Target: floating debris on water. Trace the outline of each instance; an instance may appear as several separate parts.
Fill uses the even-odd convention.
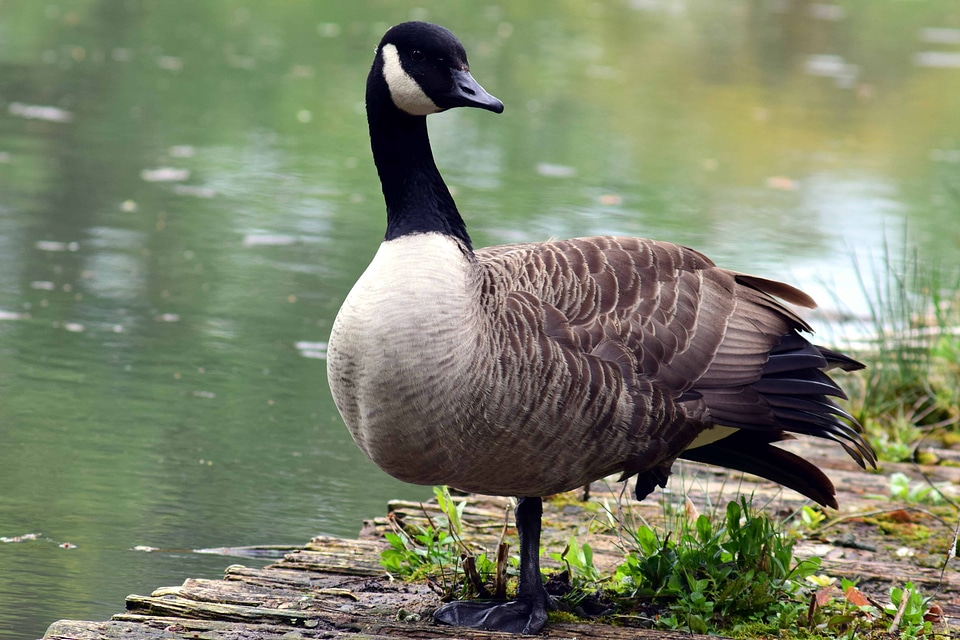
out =
[[[956,163],[960,162],[960,149],[932,149],[930,152],[930,159],[935,162]]]
[[[171,322],[169,323],[179,322],[181,318],[179,314],[173,313],[163,313],[161,314],[157,314],[154,318],[155,321],[160,322]]]
[[[327,356],[327,342],[322,342],[299,341],[294,345],[302,357],[325,360]]]
[[[53,282],[45,281],[33,281],[30,285],[31,289],[44,290],[54,290],[56,287]]]
[[[767,178],[766,185],[768,188],[785,191],[793,191],[797,189],[797,182],[789,177],[781,176],[772,176]]]
[[[213,198],[217,195],[217,191],[213,188],[190,185],[178,185],[180,184],[174,186],[174,192],[179,195],[185,195],[209,199]]]
[[[218,548],[204,548],[191,550],[193,553],[202,554],[220,555],[272,559],[282,558],[288,553],[292,551],[296,551],[297,547],[286,545],[264,545],[262,546],[222,547]]]
[[[536,166],[537,173],[545,177],[566,178],[572,177],[576,175],[576,169],[570,166],[548,163],[538,163]]]
[[[139,208],[136,202],[128,199],[122,202],[120,206],[121,211],[126,212],[136,212]]]
[[[169,148],[167,153],[170,157],[183,158],[189,158],[195,156],[195,148],[190,145],[174,145]]]
[[[933,27],[920,29],[920,40],[927,43],[944,44],[960,44],[960,29]]]
[[[85,326],[80,323],[71,322],[63,323],[62,328],[69,332],[78,333],[85,331]]]
[[[842,6],[834,4],[820,3],[814,3],[809,6],[809,13],[812,18],[827,21],[840,21],[846,17],[846,11]]]
[[[159,167],[152,169],[145,169],[140,172],[140,176],[144,181],[151,182],[175,182],[189,179],[190,175],[190,170],[171,167]]]
[[[0,320],[14,320],[29,319],[31,314],[24,312],[16,312],[8,311],[0,309]]]
[[[225,58],[228,66],[235,68],[247,70],[253,70],[256,66],[256,60],[254,57],[228,53]]]
[[[79,243],[75,242],[76,241],[67,243],[56,241],[44,241],[43,240],[35,242],[35,247],[39,250],[53,252],[62,252],[66,251],[75,252],[79,250]]]
[[[913,60],[915,65],[919,67],[938,68],[960,68],[960,52],[932,51],[925,51],[914,54]]]
[[[171,71],[180,71],[183,67],[183,61],[181,58],[173,56],[161,56],[157,58],[157,64],[160,68]]]
[[[263,246],[289,246],[297,243],[299,239],[293,236],[276,234],[245,234],[242,245],[246,247]]]
[[[810,75],[834,78],[838,87],[851,89],[860,73],[860,69],[858,65],[846,62],[842,56],[833,54],[815,54],[807,57],[804,64],[806,73]]]
[[[195,397],[210,399],[214,399],[216,396],[214,392],[207,391],[201,390],[196,390],[191,393]]]
[[[313,67],[306,65],[294,65],[291,69],[289,73],[290,77],[295,78],[311,78],[314,76],[314,72]]]
[[[36,105],[30,105],[18,102],[11,102],[8,107],[8,112],[12,115],[22,117],[28,119],[34,119],[52,122],[68,123],[73,121],[74,116],[72,112],[52,106]]]
[[[0,542],[5,543],[18,543],[20,542],[37,540],[43,535],[40,533],[29,533],[18,536],[10,537],[0,537]]]

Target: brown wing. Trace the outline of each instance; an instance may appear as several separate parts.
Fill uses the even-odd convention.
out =
[[[678,245],[636,238],[598,237],[491,248],[477,251],[477,259],[497,275],[492,282],[531,297],[542,316],[543,333],[564,350],[593,356],[615,364],[628,388],[632,386],[637,426],[656,443],[657,460],[648,446],[634,458],[621,461],[624,474],[638,473],[638,496],[665,482],[671,464],[678,455],[764,475],[798,490],[821,502],[834,491],[831,483],[813,466],[770,445],[792,431],[833,439],[841,443],[860,464],[874,461],[873,453],[861,438],[859,425],[827,396],[842,396],[842,390],[822,371],[832,365],[850,369],[862,366],[848,358],[811,345],[797,332],[810,330],[806,323],[773,296],[801,306],[815,306],[810,297],[789,285],[722,269],[698,252]],[[697,433],[716,424],[757,432],[755,439],[746,434],[728,442],[720,441],[684,452]],[[605,387],[587,384],[585,403],[599,402]],[[762,461],[778,460],[784,465],[777,474]]]
[[[737,283],[737,274],[719,268],[699,252],[677,245],[637,238],[597,237],[544,243],[491,248],[477,251],[478,259],[510,272],[497,279],[520,291],[530,292],[544,305],[548,334],[568,346],[589,354],[608,341],[624,346],[635,361],[635,371],[678,398],[695,386],[725,387],[757,381],[769,351],[792,326],[806,327],[781,305],[782,313],[770,308],[778,303],[751,295],[742,301],[744,286]],[[797,299],[810,300],[797,291]]]

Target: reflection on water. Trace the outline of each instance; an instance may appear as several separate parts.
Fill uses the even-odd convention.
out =
[[[860,307],[852,257],[868,257],[907,234],[931,261],[956,262],[960,102],[960,18],[950,2],[839,5],[788,0],[723,3],[637,0],[544,7],[429,1],[416,11],[368,2],[250,5],[234,0],[184,4],[135,0],[0,2],[0,539],[0,637],[35,638],[57,617],[104,618],[122,609],[123,596],[196,576],[218,576],[230,560],[189,549],[301,543],[316,533],[352,534],[391,497],[426,497],[429,491],[390,480],[363,459],[345,431],[328,395],[324,364],[327,334],[338,305],[376,248],[384,223],[378,184],[367,149],[362,90],[371,50],[387,25],[409,18],[436,19],[462,35],[477,79],[508,105],[504,115],[455,112],[435,117],[431,127],[437,158],[463,209],[477,245],[601,233],[644,235],[693,245],[727,266],[800,282],[828,306]]]

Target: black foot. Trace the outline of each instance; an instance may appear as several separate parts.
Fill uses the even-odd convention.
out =
[[[540,602],[533,603],[519,600],[504,602],[478,601],[458,601],[445,604],[435,611],[434,616],[435,621],[451,625],[518,634],[536,634],[540,632],[547,620],[546,606]]]

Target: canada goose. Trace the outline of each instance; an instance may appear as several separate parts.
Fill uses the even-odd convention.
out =
[[[541,496],[570,490],[608,475],[635,476],[638,500],[664,484],[678,456],[753,473],[790,487],[824,505],[837,507],[833,483],[810,462],[770,444],[799,433],[835,440],[862,466],[876,461],[857,421],[829,398],[844,393],[823,371],[835,367],[849,371],[864,366],[847,356],[813,345],[800,335],[811,328],[777,299],[812,308],[813,299],[790,285],[721,269],[697,251],[670,243],[627,237],[598,237],[473,249],[465,224],[435,164],[428,138],[425,116],[456,107],[475,107],[501,113],[504,105],[473,80],[462,44],[446,28],[412,21],[389,29],[379,44],[367,82],[366,104],[372,150],[388,212],[385,238],[373,260],[347,296],[332,328],[327,354],[329,383],[337,406],[357,445],[383,470],[401,480],[424,485],[441,484],[484,494],[517,496],[516,518],[520,541],[520,585],[514,602],[453,602],[440,607],[434,618],[444,623],[534,634],[543,627],[549,602],[539,571]]]

